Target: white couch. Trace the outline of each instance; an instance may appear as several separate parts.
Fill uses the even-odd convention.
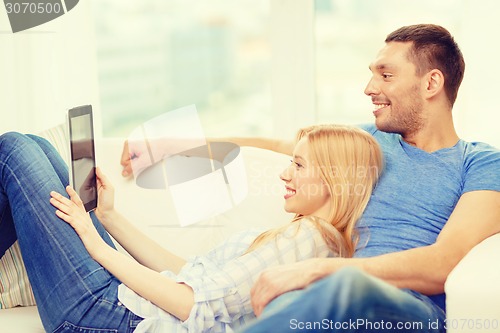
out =
[[[288,222],[291,216],[283,211],[282,190],[283,186],[278,177],[279,172],[289,163],[289,158],[283,155],[253,148],[242,148],[241,152],[244,160],[248,185],[248,194],[244,200],[231,210],[197,224],[186,227],[179,227],[171,196],[168,191],[144,189],[137,186],[133,180],[121,178],[119,161],[123,139],[107,139],[96,142],[98,163],[114,185],[116,190],[116,207],[150,236],[168,248],[184,256],[202,253],[224,239],[233,232],[251,227],[268,228]],[[448,315],[450,328],[447,332],[500,332],[500,235],[496,235],[480,244],[464,258],[451,274],[446,284]],[[19,307],[11,309],[0,310],[0,332],[31,333],[44,332],[35,307]],[[63,155],[67,160],[67,151],[62,151]],[[480,324],[485,330],[479,329]]]
[[[445,285],[447,312],[447,333],[480,332],[500,332],[500,234],[496,234],[480,243],[468,253],[449,275]]]

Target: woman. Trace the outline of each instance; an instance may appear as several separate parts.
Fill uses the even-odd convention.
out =
[[[359,129],[336,126],[315,126],[300,130],[291,165],[280,175],[286,186],[285,211],[297,213],[291,224],[260,234],[253,232],[239,233],[206,255],[187,262],[164,249],[139,232],[114,209],[113,187],[98,168],[99,202],[95,213],[87,214],[76,192],[67,185],[67,168],[49,143],[37,137],[10,133],[0,137],[0,209],[1,223],[14,224],[44,327],[49,332],[178,332],[231,331],[253,316],[250,300],[250,287],[261,272],[268,267],[318,257],[352,255],[356,244],[355,223],[363,212],[382,167],[382,157],[378,146],[371,136]],[[134,259],[116,251],[108,232],[128,251]],[[65,189],[70,198],[61,195]]]

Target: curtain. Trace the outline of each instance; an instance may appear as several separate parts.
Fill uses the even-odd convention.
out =
[[[91,2],[82,0],[75,8],[55,20],[22,32],[12,33],[7,16],[0,16],[0,110],[1,114],[0,133],[15,131],[27,133],[35,133],[61,123],[65,122],[67,109],[84,104],[94,104],[94,110],[99,110],[98,99],[97,68]]]

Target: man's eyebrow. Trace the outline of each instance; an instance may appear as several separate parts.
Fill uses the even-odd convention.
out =
[[[396,67],[389,64],[383,63],[379,63],[381,64],[370,64],[369,67],[370,71],[373,71],[374,69],[379,71],[384,70],[390,70],[395,68]]]

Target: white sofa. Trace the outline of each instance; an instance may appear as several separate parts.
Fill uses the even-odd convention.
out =
[[[116,190],[116,207],[150,236],[168,248],[184,256],[202,253],[221,241],[233,232],[251,227],[268,228],[288,222],[291,216],[283,211],[282,190],[283,186],[278,177],[279,172],[289,163],[289,157],[263,150],[245,147],[241,149],[247,176],[248,194],[242,202],[232,209],[216,216],[187,227],[179,227],[171,196],[167,190],[158,190],[144,189],[137,186],[134,181],[122,178],[120,174],[121,169],[119,162],[123,139],[107,139],[96,142],[98,163],[113,183]],[[500,332],[500,234],[486,240],[471,251],[454,270],[446,283],[447,301],[449,324],[448,332]],[[31,333],[44,332],[36,308],[36,306],[0,310],[0,332]],[[63,149],[59,138],[56,144],[67,160],[67,152]]]
[[[468,253],[449,275],[445,285],[447,312],[447,333],[480,332],[500,332],[500,234],[496,234],[480,243]]]

